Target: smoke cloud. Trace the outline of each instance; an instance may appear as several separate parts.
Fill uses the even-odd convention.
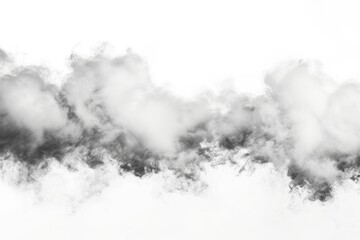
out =
[[[228,87],[217,93],[208,91],[191,100],[186,100],[154,84],[149,75],[147,63],[138,55],[130,50],[124,56],[112,56],[101,52],[86,58],[72,53],[69,61],[70,70],[59,85],[52,85],[48,79],[50,70],[40,66],[17,66],[10,55],[0,49],[0,155],[2,174],[10,177],[12,182],[46,184],[55,167],[75,178],[81,173],[87,174],[91,186],[97,192],[106,187],[106,176],[132,174],[140,178],[152,174],[164,174],[171,177],[172,189],[185,189],[200,190],[207,187],[200,174],[208,165],[230,164],[240,172],[249,171],[256,164],[271,164],[280,172],[284,172],[290,179],[290,187],[293,191],[304,189],[309,190],[309,199],[325,201],[333,197],[333,185],[349,179],[358,182],[360,161],[360,84],[354,81],[338,84],[321,71],[321,63],[314,61],[289,61],[268,72],[264,78],[267,88],[263,95],[253,97],[237,93]]]

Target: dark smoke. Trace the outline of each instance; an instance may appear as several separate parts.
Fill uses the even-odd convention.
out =
[[[119,174],[131,173],[138,177],[170,170],[177,178],[192,182],[202,181],[199,176],[204,164],[238,164],[234,156],[244,149],[248,152],[241,157],[248,159],[239,172],[247,169],[246,164],[272,164],[280,171],[285,171],[291,180],[290,189],[309,189],[309,199],[327,201],[333,197],[333,183],[350,179],[357,182],[360,176],[360,85],[354,82],[338,85],[322,73],[317,63],[300,61],[290,62],[268,73],[265,80],[268,86],[267,92],[262,96],[248,97],[229,90],[218,94],[208,93],[192,101],[186,101],[154,85],[149,77],[146,63],[136,54],[129,52],[123,56],[110,57],[104,54],[97,54],[87,59],[73,54],[70,59],[70,70],[60,87],[48,82],[48,69],[36,66],[16,66],[8,54],[0,49],[0,154],[2,162],[11,161],[21,164],[27,169],[25,176],[19,176],[26,181],[37,181],[38,172],[46,173],[49,163],[55,161],[67,167],[69,171],[78,171],[78,166],[68,159],[75,155],[80,156],[76,161],[80,161],[92,169],[98,169],[111,162],[115,164]],[[219,155],[224,156],[219,162]]]

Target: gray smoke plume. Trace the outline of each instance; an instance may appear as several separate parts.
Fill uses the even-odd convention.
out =
[[[70,71],[59,86],[53,85],[47,80],[50,70],[40,66],[16,66],[9,55],[0,49],[0,157],[2,169],[7,168],[9,162],[20,164],[25,170],[18,173],[18,177],[26,182],[37,181],[41,174],[45,174],[51,161],[55,161],[72,171],[78,171],[82,163],[95,170],[109,164],[116,168],[119,174],[131,173],[139,177],[164,171],[171,171],[177,178],[195,182],[200,181],[199,174],[204,163],[215,165],[229,163],[239,167],[239,172],[246,171],[251,164],[272,164],[280,171],[286,171],[291,180],[290,189],[307,188],[310,192],[309,199],[325,201],[332,198],[332,185],[347,179],[358,181],[360,174],[360,85],[356,82],[337,84],[322,72],[320,63],[312,61],[290,61],[269,72],[265,78],[267,89],[263,95],[254,97],[239,94],[231,90],[225,90],[218,94],[208,92],[191,101],[185,100],[153,84],[148,73],[147,65],[141,57],[130,51],[123,56],[112,57],[102,53],[86,58],[73,54],[70,58]],[[241,167],[234,157],[239,154],[246,160]]]

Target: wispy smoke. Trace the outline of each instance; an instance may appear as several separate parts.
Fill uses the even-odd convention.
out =
[[[218,93],[207,92],[192,101],[185,100],[153,84],[148,73],[147,65],[140,56],[130,51],[123,56],[112,57],[102,53],[86,58],[73,54],[70,59],[71,70],[59,87],[48,82],[49,70],[38,66],[16,66],[8,54],[0,49],[0,158],[3,172],[9,166],[9,162],[21,165],[23,170],[16,177],[25,181],[37,181],[49,172],[50,166],[55,162],[70,171],[79,171],[83,167],[100,170],[109,165],[120,174],[129,172],[139,177],[160,172],[169,171],[178,178],[196,182],[204,164],[233,164],[239,168],[239,172],[246,171],[251,164],[272,164],[280,171],[286,171],[291,180],[290,189],[307,188],[310,192],[310,199],[325,201],[332,197],[332,185],[347,179],[356,181],[360,175],[360,84],[356,82],[337,84],[322,72],[319,63],[312,61],[295,61],[284,63],[266,75],[265,80],[268,88],[262,96],[251,97],[226,89]],[[240,163],[235,159],[238,154],[244,161]]]

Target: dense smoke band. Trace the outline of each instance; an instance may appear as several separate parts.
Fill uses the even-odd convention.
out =
[[[348,179],[357,181],[360,175],[360,84],[356,82],[337,84],[321,71],[319,64],[311,61],[294,61],[283,64],[266,75],[267,91],[262,96],[250,97],[228,90],[217,93],[208,92],[191,101],[186,101],[153,84],[148,73],[147,64],[136,54],[129,52],[123,56],[110,57],[104,54],[98,54],[87,59],[73,54],[70,59],[71,70],[60,86],[50,84],[47,80],[49,70],[40,66],[17,66],[9,55],[0,49],[0,150],[2,165],[7,161],[13,161],[24,165],[28,169],[26,181],[35,180],[34,172],[45,171],[49,161],[56,161],[68,167],[70,171],[77,171],[73,161],[81,161],[91,168],[98,168],[110,162],[118,168],[119,174],[130,172],[139,177],[149,174],[169,170],[179,177],[197,181],[203,163],[214,163],[214,156],[227,153],[230,157],[219,162],[238,164],[231,158],[242,149],[247,151],[242,157],[247,159],[246,164],[272,164],[280,171],[286,171],[291,180],[290,189],[305,188],[310,190],[310,199],[325,201],[332,197],[332,184]],[[240,171],[247,169],[245,164]]]

